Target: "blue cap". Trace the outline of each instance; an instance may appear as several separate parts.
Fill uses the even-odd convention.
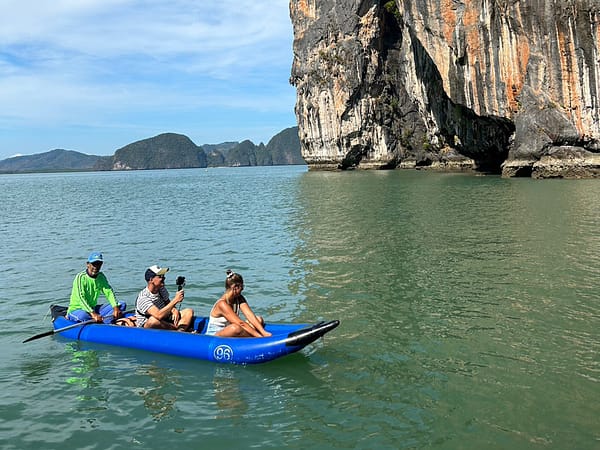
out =
[[[103,256],[101,252],[92,252],[89,256],[87,261],[88,263],[99,262],[103,262]]]

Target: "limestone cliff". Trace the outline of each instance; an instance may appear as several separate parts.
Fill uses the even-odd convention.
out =
[[[294,29],[294,59],[290,81],[297,89],[296,113],[303,156],[311,168],[383,168],[426,167],[446,169],[470,169],[500,173],[507,176],[559,177],[600,176],[600,0],[290,0],[290,12]]]

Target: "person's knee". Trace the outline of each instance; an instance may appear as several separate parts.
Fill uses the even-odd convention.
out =
[[[146,321],[144,325],[144,328],[161,328],[161,322],[153,317],[149,317]]]
[[[244,333],[243,327],[242,327],[238,324],[231,324],[231,330],[234,335],[239,335],[243,333]]]
[[[67,318],[68,319],[72,321],[83,322],[91,319],[91,315],[85,311],[83,310],[75,310],[70,313],[68,313]]]

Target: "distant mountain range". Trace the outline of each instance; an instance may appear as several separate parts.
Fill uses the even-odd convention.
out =
[[[166,133],[150,138],[135,142],[119,149],[111,156],[93,156],[70,150],[57,149],[38,154],[8,158],[0,161],[0,173],[63,171],[124,170],[160,169],[251,166],[290,165],[306,164],[301,155],[297,126],[283,130],[272,138],[266,146],[261,142],[258,146],[248,140],[240,142],[230,142],[197,146],[187,136],[173,133]]]

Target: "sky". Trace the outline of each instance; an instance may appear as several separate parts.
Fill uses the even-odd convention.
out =
[[[289,83],[293,55],[292,50],[293,34],[287,0],[223,0],[217,1],[195,0],[0,0],[0,160],[11,156],[41,153],[60,148],[95,155],[111,155],[118,149],[133,142],[167,132],[183,134],[199,145],[249,139],[256,144],[265,143],[282,129],[297,125],[294,113],[295,90]]]

